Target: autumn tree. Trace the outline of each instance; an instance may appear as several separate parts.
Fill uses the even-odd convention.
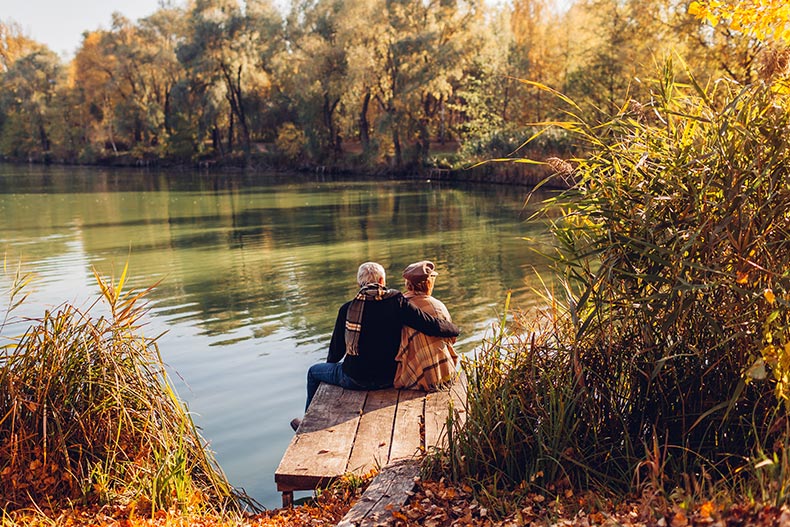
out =
[[[112,85],[114,62],[113,58],[105,53],[103,45],[103,31],[84,32],[82,42],[70,65],[70,83],[75,94],[75,113],[72,125],[79,128],[83,153],[88,161],[98,155],[105,144],[117,151],[114,114],[118,95]]]
[[[631,47],[633,37],[632,32],[635,28],[631,23],[631,4],[617,0],[591,0],[575,7],[584,14],[585,24],[579,28],[581,36],[577,41],[580,45],[577,51],[575,68],[569,74],[566,90],[572,97],[588,106],[607,115],[615,111],[625,98],[630,85],[636,73],[639,60]]]
[[[688,13],[705,22],[699,27],[700,47],[710,55],[716,57],[717,63],[724,74],[743,83],[750,83],[757,79],[762,70],[785,69],[787,65],[787,50],[790,43],[790,6],[783,0],[743,0],[737,1],[694,1],[689,4]]]
[[[140,20],[136,26],[132,26],[125,20],[118,20],[118,30],[112,32],[111,47],[118,59],[119,73],[128,87],[128,101],[131,124],[135,142],[158,151],[165,151],[173,133],[173,107],[172,100],[174,87],[186,75],[176,56],[176,47],[185,34],[184,11],[179,7],[164,6],[148,17]]]
[[[684,53],[684,40],[690,27],[682,25],[683,19],[689,19],[679,0],[587,0],[575,4],[566,16],[565,31],[574,31],[574,37],[569,48],[568,73],[563,91],[590,109],[601,113],[604,118],[617,110],[629,98],[638,97],[644,89],[642,78],[655,70],[655,65],[662,63],[667,54]]]
[[[569,33],[560,26],[560,15],[555,11],[554,3],[546,0],[515,0],[509,13],[511,38],[507,47],[508,64],[507,71],[512,80],[509,84],[506,96],[504,117],[510,120],[525,123],[545,120],[552,106],[542,90],[525,91],[523,85],[519,85],[516,79],[526,79],[548,85],[560,90],[564,81]],[[512,96],[511,90],[521,91],[520,96]]]
[[[689,13],[707,22],[712,26],[724,25],[735,31],[740,32],[764,42],[770,42],[781,43],[785,45],[790,44],[790,5],[784,0],[750,0],[728,1],[702,1],[691,1],[688,8]]]
[[[0,73],[7,71],[17,59],[31,52],[40,46],[40,45],[26,35],[18,23],[10,20],[6,22],[0,21]]]
[[[458,89],[462,86],[468,67],[480,51],[480,47],[485,41],[478,29],[484,18],[484,3],[474,0],[465,1],[444,1],[438,3],[438,7],[426,14],[425,19],[428,30],[425,35],[435,48],[437,52],[428,51],[428,59],[424,64],[424,68],[418,69],[415,78],[417,83],[422,85],[418,92],[419,98],[413,98],[418,103],[417,112],[411,114],[416,121],[418,147],[415,153],[415,161],[425,164],[428,159],[431,137],[435,137],[441,142],[446,141],[448,134],[448,103],[456,99]],[[429,82],[420,81],[420,75]]]
[[[518,77],[511,64],[512,56],[509,52],[513,42],[513,34],[511,30],[509,9],[503,9],[476,28],[478,48],[464,69],[464,74],[447,106],[450,112],[453,131],[462,144],[462,150],[474,159],[490,157],[489,145],[513,130],[510,123],[516,123],[520,129],[524,123],[513,109],[519,109],[524,100],[525,90],[517,84]]]
[[[346,0],[303,0],[293,3],[286,25],[287,37],[290,48],[287,61],[284,62],[283,81],[294,112],[302,123],[312,141],[316,154],[320,157],[332,156],[336,157],[341,153],[342,141],[338,120],[339,107],[344,93],[347,88],[348,68],[347,48],[340,41],[341,22],[340,18],[344,13]]]
[[[269,29],[276,26],[248,15],[273,16],[273,8],[266,9],[267,3],[262,1],[254,3],[249,13],[245,13],[236,0],[197,0],[190,13],[188,38],[178,49],[179,60],[185,65],[194,81],[193,85],[205,91],[219,90],[227,104],[227,144],[229,153],[232,149],[237,125],[245,158],[249,164],[252,147],[252,137],[249,111],[250,99],[256,95],[267,91],[270,81],[264,64],[265,54],[261,52],[260,42],[275,38],[276,35],[261,34],[261,27]],[[220,146],[217,136],[220,130],[216,122],[212,132],[215,146]]]
[[[102,43],[102,51],[112,65],[108,70],[110,89],[114,91],[116,102],[114,106],[115,128],[124,135],[127,142],[132,145],[143,145],[159,144],[164,128],[164,110],[169,89],[168,79],[174,78],[168,71],[158,71],[162,63],[156,60],[163,57],[167,60],[175,57],[167,57],[168,47],[167,35],[164,40],[156,39],[159,35],[154,27],[149,26],[144,30],[118,14],[114,14],[111,30],[103,34]],[[173,53],[172,45],[168,51]]]
[[[381,70],[382,57],[385,57],[386,40],[382,38],[388,24],[380,15],[385,4],[379,0],[362,0],[353,2],[345,1],[342,13],[338,18],[339,26],[337,39],[347,54],[346,90],[344,90],[342,102],[353,116],[353,134],[360,142],[364,158],[371,159],[376,155],[377,143],[372,140],[374,132],[372,128],[378,114],[373,107],[373,100]]]
[[[279,74],[278,64],[287,59],[286,55],[287,41],[284,35],[284,20],[281,11],[272,0],[246,0],[245,14],[250,28],[256,35],[255,39],[258,67],[252,95],[248,100],[250,107],[254,114],[253,132],[258,140],[271,141],[277,136],[275,130],[283,121],[280,102],[282,97],[284,79]]]
[[[10,21],[0,21],[0,89],[0,153],[6,153],[18,157],[28,155],[30,150],[49,151],[50,140],[44,115],[50,113],[50,105],[54,86],[37,83],[41,77],[60,78],[60,71],[53,71],[60,67],[58,60],[51,62],[52,58],[46,48],[28,37],[17,23]],[[47,92],[42,94],[37,92],[38,87],[46,88]]]
[[[45,46],[39,46],[31,52],[15,60],[0,79],[0,112],[4,116],[0,133],[0,151],[15,157],[32,157],[41,158],[49,154],[51,149],[51,134],[53,123],[52,107],[56,88],[62,81],[62,67],[59,57]]]
[[[365,141],[369,107],[372,101],[377,107],[377,127],[379,143],[387,150],[391,149],[394,166],[403,166],[404,142],[416,145],[411,162],[423,162],[428,156],[431,136],[441,130],[447,103],[470,58],[475,42],[466,31],[480,20],[482,6],[478,1],[453,1],[423,2],[411,0],[369,0],[365,2],[355,2],[347,21],[349,64],[355,98],[361,101],[359,116],[361,140]]]

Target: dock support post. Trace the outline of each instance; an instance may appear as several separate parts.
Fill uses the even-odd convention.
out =
[[[283,508],[289,508],[293,507],[293,491],[283,491],[282,494],[282,500]]]

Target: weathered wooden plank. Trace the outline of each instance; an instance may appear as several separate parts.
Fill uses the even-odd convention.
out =
[[[392,436],[392,431],[398,399],[398,391],[394,389],[369,391],[360,421],[357,434],[346,469],[346,471],[358,474],[365,474],[373,468],[385,466],[388,462]]]
[[[379,390],[369,392],[346,390],[336,386],[322,384],[298,431],[285,453],[275,473],[275,482],[286,500],[292,490],[311,490],[325,485],[346,472],[362,474],[377,466],[384,466],[399,459],[410,458],[421,453],[420,447],[446,446],[446,422],[452,400],[453,418],[462,422],[466,420],[466,379],[462,375],[449,390],[428,394],[416,391]]]
[[[393,429],[394,430],[389,458],[389,462],[414,456],[420,454],[421,440],[421,422],[423,417],[424,403],[424,392],[409,390],[400,390]]]
[[[279,491],[310,490],[329,483],[332,479],[344,473],[357,430],[360,415],[367,393],[363,391],[344,390],[337,386],[321,384],[311,405],[304,417],[299,429],[290,443],[275,473],[275,480]]]
[[[465,374],[461,372],[453,385],[443,390],[425,395],[425,425],[424,446],[427,450],[432,447],[447,448],[447,422],[452,403],[452,408],[454,412],[453,419],[465,420],[466,410],[465,404],[467,387]]]
[[[419,473],[419,461],[409,459],[394,463],[386,467],[375,477],[361,497],[343,518],[337,527],[375,527],[387,523],[387,519],[391,518],[393,510],[399,510],[410,496],[415,486],[415,479]]]
[[[450,405],[450,388],[444,390],[432,393],[426,395],[425,402],[424,419],[425,425],[424,446],[426,451],[433,447],[445,448],[447,436],[446,431],[446,426]]]

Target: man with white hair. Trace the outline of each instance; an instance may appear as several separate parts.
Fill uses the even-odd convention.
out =
[[[461,330],[449,321],[436,318],[421,311],[409,303],[400,291],[386,288],[386,272],[379,263],[367,262],[359,266],[357,280],[360,289],[355,298],[340,307],[331,339],[326,363],[311,365],[307,375],[307,409],[321,381],[348,389],[365,390],[387,388],[392,386],[397,366],[395,359],[400,345],[402,327],[408,326],[428,335],[439,337],[457,337]],[[295,430],[301,421],[294,419],[291,424]]]

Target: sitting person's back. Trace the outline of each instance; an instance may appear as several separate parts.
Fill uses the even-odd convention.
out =
[[[445,338],[429,336],[413,328],[404,326],[401,331],[401,342],[396,360],[398,364],[393,384],[395,388],[418,389],[426,391],[434,391],[440,389],[455,378],[458,358],[452,344],[455,338]],[[407,292],[403,294],[418,309],[438,319],[452,321],[445,304],[431,296],[437,275],[434,264],[428,260],[412,264],[405,269],[403,275],[406,281]]]

